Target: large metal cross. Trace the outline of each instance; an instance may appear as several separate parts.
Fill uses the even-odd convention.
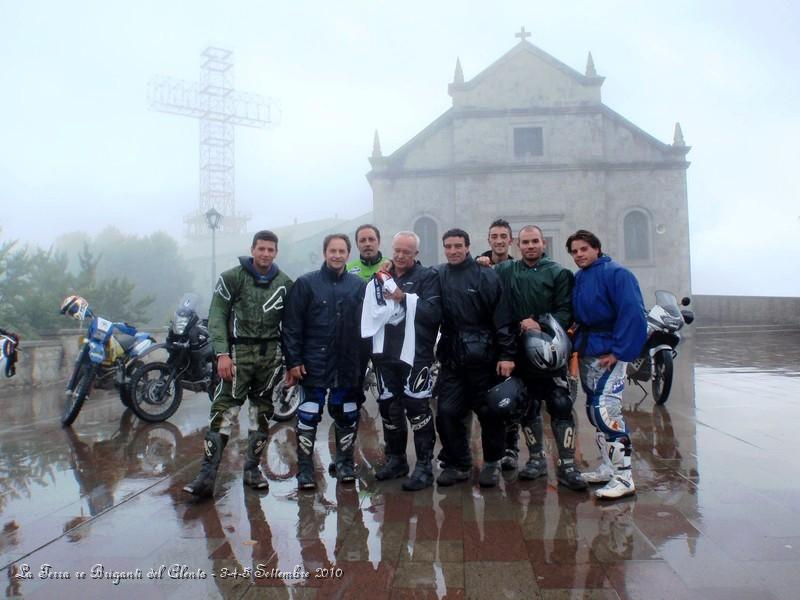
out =
[[[260,95],[241,92],[233,90],[233,68],[232,51],[215,47],[208,47],[201,54],[201,75],[199,83],[168,77],[157,77],[149,82],[148,97],[151,109],[200,119],[200,194],[198,210],[185,217],[191,235],[200,235],[208,231],[204,214],[213,208],[223,215],[220,227],[223,232],[240,233],[246,231],[246,223],[249,217],[236,212],[234,189],[234,125],[263,128],[271,123],[271,103]]]

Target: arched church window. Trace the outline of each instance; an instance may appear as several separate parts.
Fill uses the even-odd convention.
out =
[[[438,227],[434,220],[428,217],[421,217],[414,223],[414,232],[420,237],[420,252],[418,258],[423,265],[428,266],[432,266],[438,264],[438,249],[439,245],[438,232]]]
[[[648,216],[644,211],[638,210],[633,210],[626,215],[623,222],[624,236],[625,260],[651,260],[651,241],[650,220]]]

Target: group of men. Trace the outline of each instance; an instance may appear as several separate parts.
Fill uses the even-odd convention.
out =
[[[477,482],[484,487],[497,486],[501,470],[519,470],[519,478],[531,480],[546,475],[541,404],[547,407],[557,448],[557,481],[571,490],[584,490],[588,483],[605,485],[594,492],[598,498],[617,498],[635,493],[631,470],[631,444],[621,408],[626,362],[638,356],[646,337],[645,311],[639,286],[632,273],[602,253],[600,239],[583,229],[570,236],[565,246],[579,268],[577,276],[548,257],[545,236],[537,225],[524,226],[516,235],[520,259],[508,256],[513,234],[509,223],[499,218],[489,226],[490,250],[476,259],[470,254],[470,234],[459,228],[450,229],[441,237],[447,263],[434,267],[419,264],[419,236],[407,230],[393,235],[390,260],[380,253],[380,231],[373,225],[361,225],[354,234],[360,257],[348,263],[352,243],[346,234],[329,234],[323,242],[324,264],[293,282],[275,264],[279,239],[269,230],[255,234],[250,257],[240,257],[240,265],[220,275],[211,304],[208,322],[221,380],[213,398],[201,472],[184,490],[198,497],[211,497],[223,450],[240,407],[249,398],[250,424],[243,479],[252,488],[265,490],[269,485],[258,467],[272,414],[272,392],[285,366],[285,384],[298,386],[302,395],[297,418],[298,489],[317,487],[313,456],[317,429],[326,402],[335,427],[336,451],[330,470],[343,485],[356,481],[354,456],[367,362],[371,360],[377,376],[379,409],[383,427],[385,461],[374,473],[378,481],[403,478],[402,489],[413,491],[433,486],[435,436],[441,439],[439,486],[451,486],[471,478],[472,456],[470,449],[472,414],[477,416],[484,459]],[[587,414],[595,429],[602,465],[591,473],[580,473],[575,464],[576,431],[565,360],[552,370],[532,362],[527,348],[538,333],[573,328],[574,349],[580,354],[580,377],[587,396]],[[518,408],[509,415],[491,400],[493,392],[513,380],[520,388]],[[518,466],[520,425],[529,452],[526,464]],[[410,424],[417,461],[411,470],[406,451]],[[432,373],[437,359],[440,369],[434,390]]]

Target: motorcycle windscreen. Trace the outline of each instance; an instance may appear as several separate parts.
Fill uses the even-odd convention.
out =
[[[680,319],[681,315],[680,308],[676,296],[671,292],[664,290],[657,290],[655,293],[656,299],[656,303],[660,306],[672,317]]]
[[[197,311],[200,300],[199,296],[195,293],[190,292],[183,295],[173,316],[171,328],[173,333],[177,335],[182,335],[186,333],[187,328],[197,315]]]

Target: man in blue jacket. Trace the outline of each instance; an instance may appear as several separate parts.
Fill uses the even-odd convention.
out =
[[[359,277],[344,271],[351,247],[348,236],[341,234],[330,234],[323,241],[325,261],[320,270],[305,274],[299,278],[288,295],[284,312],[282,343],[287,371],[286,381],[289,386],[301,381],[304,397],[298,409],[297,439],[298,469],[298,489],[313,489],[317,486],[314,477],[313,452],[317,429],[327,397],[329,414],[334,418],[336,442],[335,468],[338,482],[351,483],[355,480],[353,453],[358,421],[359,352],[360,344],[360,313],[366,285]]]
[[[602,253],[600,240],[591,231],[579,230],[568,238],[566,247],[580,270],[576,273],[573,295],[573,309],[578,328],[575,340],[575,348],[580,357],[580,372],[582,385],[587,395],[587,415],[597,431],[596,438],[602,462],[597,471],[582,473],[586,483],[606,483],[594,493],[599,498],[618,498],[635,493],[631,464],[632,445],[622,412],[622,395],[624,390],[626,363],[636,358],[643,348],[647,333],[646,315],[641,292],[635,276],[627,269]]]

